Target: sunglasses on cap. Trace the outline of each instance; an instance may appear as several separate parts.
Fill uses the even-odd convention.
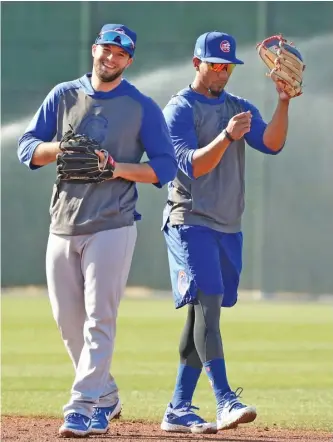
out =
[[[213,71],[218,73],[224,71],[222,70],[226,70],[229,76],[231,74],[236,65],[237,64],[229,63],[216,63],[206,62],[207,65],[209,70]]]
[[[110,30],[110,31],[101,32],[98,36],[95,43],[98,44],[117,44],[130,51],[131,52],[133,52],[135,48],[135,45],[132,39],[127,35],[123,33],[115,31]]]

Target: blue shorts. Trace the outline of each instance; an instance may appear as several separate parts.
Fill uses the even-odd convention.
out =
[[[239,281],[242,267],[242,253],[243,237],[241,232],[235,233],[226,233],[218,232],[207,227],[182,225],[172,226],[168,222],[163,229],[167,245],[171,281],[175,307],[179,308],[189,303],[195,304],[198,289],[208,295],[218,295],[223,294],[222,307],[232,307],[237,303]]]

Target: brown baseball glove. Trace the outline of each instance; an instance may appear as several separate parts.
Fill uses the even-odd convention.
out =
[[[293,44],[292,42],[288,42],[282,35],[274,35],[257,44],[256,48],[259,55],[270,71],[266,75],[270,77],[276,84],[278,88],[286,93],[291,98],[301,95],[302,93],[303,74],[305,67],[302,56]]]

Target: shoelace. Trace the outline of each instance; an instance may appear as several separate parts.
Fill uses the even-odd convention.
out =
[[[238,404],[242,406],[241,402],[239,400],[243,391],[243,389],[242,387],[238,387],[233,393],[233,391],[225,393],[223,401],[222,400],[223,407],[226,407],[226,405],[229,409],[230,410],[236,406]]]
[[[191,404],[187,404],[189,405],[186,405],[180,409],[178,410],[186,412],[187,411],[191,413],[195,414],[193,410],[199,410],[199,407],[197,407]]]
[[[74,421],[77,419],[80,419],[82,416],[78,413],[71,413],[69,414],[65,417],[65,421],[69,422]]]
[[[243,391],[243,388],[242,387],[238,387],[235,391],[236,392],[233,392],[235,396],[235,398],[240,398]]]
[[[93,418],[98,416],[100,413],[104,413],[102,409],[103,408],[97,407],[94,408],[93,416],[92,416]]]

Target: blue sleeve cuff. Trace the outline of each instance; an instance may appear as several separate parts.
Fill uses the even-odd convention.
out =
[[[182,97],[177,96],[172,98],[168,105],[164,108],[164,114],[169,130],[175,151],[179,169],[190,179],[194,180],[192,163],[193,159],[193,155],[198,145],[197,135],[196,134],[193,114],[193,110],[190,104]]]
[[[195,152],[195,149],[188,149],[185,155],[180,159],[181,163],[179,166],[180,168],[187,177],[193,180],[196,179],[193,174],[193,164],[192,164],[194,152]]]
[[[38,169],[43,166],[37,166],[32,164],[32,159],[35,149],[36,151],[37,146],[44,142],[43,141],[35,138],[28,134],[25,134],[20,140],[18,154],[19,159],[22,164],[24,164],[32,170],[34,170]]]
[[[56,134],[57,128],[57,111],[59,99],[59,95],[61,90],[58,86],[51,90],[51,91],[45,99],[29,124],[25,132],[19,140],[17,154],[21,163],[33,170],[42,166],[35,166],[31,164],[33,154],[37,146],[43,142],[51,142]]]
[[[277,151],[274,151],[270,149],[265,145],[263,140],[265,131],[268,124],[263,120],[261,115],[258,109],[249,102],[247,100],[243,100],[243,106],[244,104],[245,111],[250,110],[252,114],[252,121],[251,128],[250,132],[245,135],[245,140],[250,147],[265,154],[272,155],[277,155],[283,149],[284,145]]]
[[[279,150],[275,151],[269,148],[264,144],[263,139],[263,133],[260,139],[258,136],[254,141],[253,139],[249,140],[245,135],[245,139],[249,145],[251,147],[256,150],[268,155],[275,155],[279,154],[282,150],[285,144],[285,142]]]
[[[177,165],[176,160],[169,155],[161,155],[163,156],[156,157],[147,162],[154,171],[159,181],[157,183],[153,183],[157,188],[161,188],[167,183],[173,180],[176,174],[177,170]]]
[[[145,98],[143,102],[144,114],[140,132],[141,140],[149,160],[147,163],[154,171],[158,179],[158,183],[153,183],[156,187],[160,188],[166,183],[171,181],[175,178],[177,171],[177,164],[175,152],[165,120],[162,111],[154,101],[149,98]]]

